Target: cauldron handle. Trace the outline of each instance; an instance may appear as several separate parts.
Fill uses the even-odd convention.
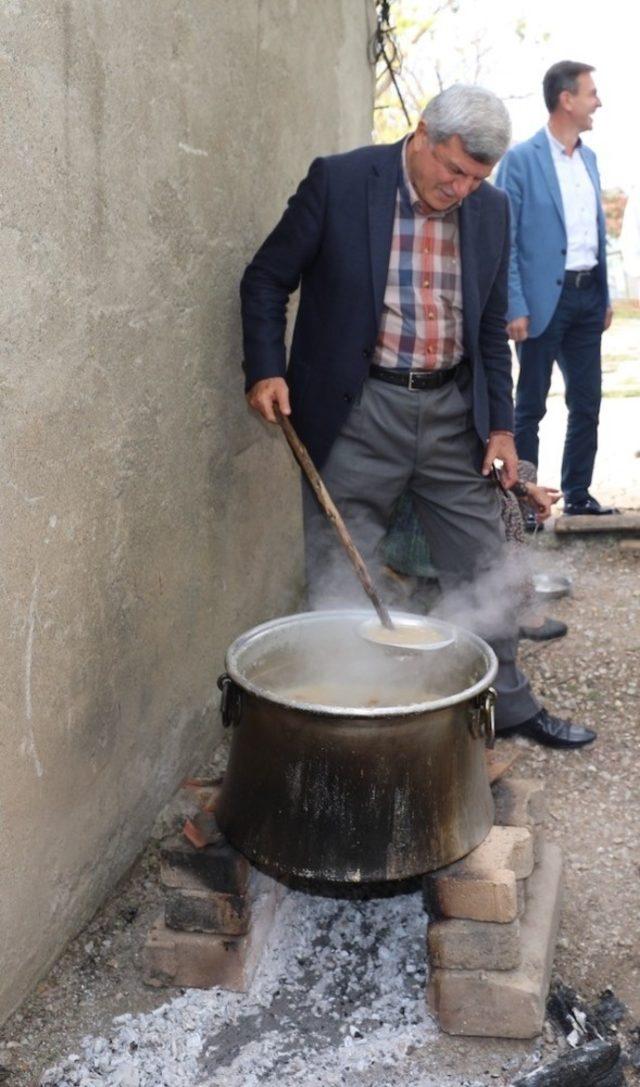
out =
[[[486,747],[492,749],[495,743],[495,706],[497,695],[494,687],[489,687],[486,691],[476,697],[472,708],[470,726],[471,733],[476,738],[485,737]]]
[[[238,687],[227,673],[222,673],[217,680],[217,685],[221,693],[220,708],[222,719],[222,723],[225,728],[237,726],[240,722],[242,710],[242,690]]]

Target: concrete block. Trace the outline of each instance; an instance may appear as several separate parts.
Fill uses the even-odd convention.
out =
[[[464,866],[465,870],[471,873],[486,873],[496,869],[512,870],[517,880],[527,878],[533,870],[533,837],[529,828],[516,826],[493,826],[483,842],[457,864]]]
[[[169,928],[182,931],[210,932],[227,935],[244,935],[248,930],[251,917],[250,899],[248,894],[240,895],[233,895],[191,888],[166,888],[164,897],[165,905],[164,921]]]
[[[520,918],[524,915],[527,901],[527,890],[528,880],[518,880],[516,884],[517,904],[517,917]]]
[[[442,1029],[451,1034],[490,1037],[531,1038],[540,1033],[544,1019],[546,999],[551,971],[560,912],[562,861],[560,849],[554,843],[545,843],[540,864],[530,878],[527,908],[520,925],[521,962],[514,970],[485,970],[435,969],[432,973],[428,989],[428,1002]]]
[[[509,923],[502,924],[451,918],[429,923],[427,934],[428,955],[430,966],[452,969],[470,969],[511,970],[520,963],[520,923],[517,919]]]
[[[234,895],[240,895],[246,892],[251,864],[233,848],[220,833],[218,839],[198,850],[180,834],[164,840],[161,846],[161,880],[166,888],[179,888],[209,890]]]
[[[526,879],[534,869],[534,837],[527,826],[492,826],[486,838],[460,861],[456,861],[466,872],[486,874],[496,869],[507,869],[515,875],[516,879]]]
[[[424,896],[425,908],[432,918],[459,918],[508,924],[519,916],[519,903],[517,883],[513,871],[496,870],[486,877],[461,873],[451,873],[446,877],[439,877],[434,873],[424,878]]]
[[[251,924],[247,935],[235,936],[171,930],[160,918],[152,927],[142,953],[143,981],[153,987],[172,986],[191,988],[208,988],[217,987],[234,991],[247,991],[268,939],[282,890],[274,880],[262,877],[251,905]]]
[[[601,533],[611,532],[620,533],[640,533],[640,513],[630,511],[622,513],[603,516],[599,515],[561,516],[554,520],[554,529],[557,534],[581,534],[594,532]]]
[[[494,826],[485,840],[465,858],[447,867],[426,875],[423,881],[425,908],[434,917],[451,917],[508,924],[518,917],[522,900],[517,883],[530,875],[534,867],[533,836],[528,828]]]
[[[537,826],[532,828],[533,838],[534,866],[540,862],[545,839],[545,831],[543,826]]]
[[[495,809],[495,823],[503,826],[520,827],[534,827],[541,823],[545,816],[545,806],[544,783],[535,779],[513,778],[505,778],[496,782],[492,789]]]

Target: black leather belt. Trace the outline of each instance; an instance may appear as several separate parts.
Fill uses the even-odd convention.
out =
[[[577,270],[566,271],[564,279],[565,284],[575,287],[579,289],[588,287],[592,282],[595,269],[575,271]]]
[[[369,376],[376,379],[395,385],[403,386],[411,390],[418,391],[439,388],[454,378],[457,366],[444,369],[430,371],[418,370],[401,370],[378,366],[377,364],[371,364],[369,371]]]

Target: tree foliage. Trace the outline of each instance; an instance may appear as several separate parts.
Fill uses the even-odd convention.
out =
[[[549,38],[548,32],[532,31],[525,16],[515,9],[506,8],[499,27],[488,24],[485,6],[475,0],[389,0],[377,0],[378,28],[382,35],[376,58],[375,140],[387,143],[398,138],[417,122],[418,117],[431,97],[453,82],[488,83],[506,99],[528,97],[537,91],[515,87],[498,87],[501,57],[505,49],[512,51],[542,44]],[[386,25],[381,27],[380,14],[388,14]]]

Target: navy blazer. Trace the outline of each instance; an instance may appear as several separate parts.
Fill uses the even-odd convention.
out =
[[[511,207],[511,251],[509,281],[508,319],[529,316],[529,337],[538,337],[544,332],[555,312],[564,282],[567,235],[561,192],[547,134],[544,128],[528,140],[510,149],[501,162],[496,179],[496,185],[507,192]],[[607,283],[605,223],[596,157],[592,150],[581,143],[578,152],[583,160],[596,194],[598,237],[598,253],[597,276],[601,294],[603,318],[609,299]]]
[[[403,141],[392,145],[372,146],[314,161],[281,219],[244,272],[241,289],[246,389],[261,379],[285,375],[290,386],[293,424],[318,465],[324,462],[366,378],[377,338],[387,277]],[[461,204],[460,215],[464,348],[472,368],[472,401],[474,424],[483,443],[491,430],[513,430],[511,358],[505,329],[509,246],[508,199],[485,182]],[[287,299],[302,284],[287,371],[285,345]]]

